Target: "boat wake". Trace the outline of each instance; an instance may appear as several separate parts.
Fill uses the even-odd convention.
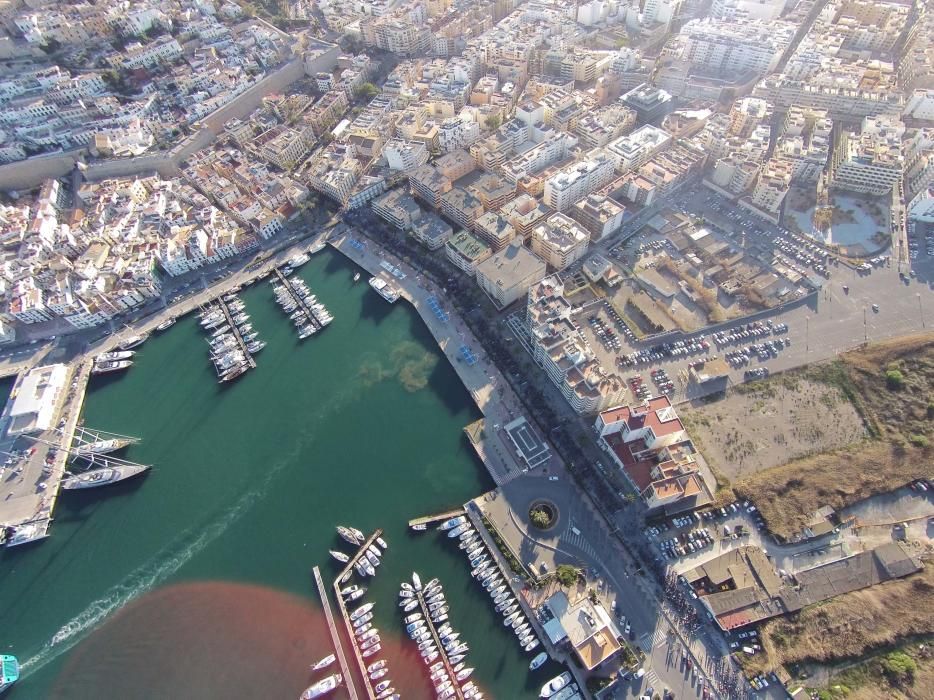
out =
[[[140,566],[60,628],[41,648],[36,654],[21,663],[21,679],[29,676],[71,649],[113,613],[175,574],[178,570],[220,536],[266,494],[274,478],[290,461],[286,459],[270,468],[259,487],[244,494],[226,511],[203,528],[189,529],[148,562]]]

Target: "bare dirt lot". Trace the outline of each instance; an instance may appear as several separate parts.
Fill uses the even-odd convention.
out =
[[[771,382],[757,382],[739,387],[726,400],[681,411],[680,416],[700,443],[705,457],[719,478],[723,477],[730,482],[785,463],[791,460],[840,448],[866,437],[867,431],[859,414],[840,388],[807,378],[806,372],[789,373]]]
[[[837,509],[867,497],[897,488],[916,478],[930,478],[934,435],[934,332],[901,338],[840,355],[836,360],[784,375],[731,392],[726,399],[693,411],[683,411],[708,460],[720,471],[726,485],[730,473],[740,476],[720,496],[754,500],[773,533],[788,539],[800,532],[820,506],[828,505]],[[847,435],[857,435],[852,422],[842,427],[829,424],[839,416],[849,416],[850,409],[860,417],[867,437],[840,447]],[[783,450],[767,432],[769,414],[776,416],[771,429],[789,443]],[[800,412],[799,421],[787,424],[780,419],[791,417],[789,405]],[[747,412],[750,427],[739,429],[744,407]],[[801,455],[809,438],[817,441],[809,454]],[[813,383],[837,390],[827,393],[810,388]],[[799,403],[793,401],[801,391]]]

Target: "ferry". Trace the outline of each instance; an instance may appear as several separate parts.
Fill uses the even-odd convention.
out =
[[[311,700],[315,698],[321,697],[335,690],[341,683],[343,679],[342,675],[338,673],[324,679],[307,688],[300,696],[300,700]]]
[[[130,359],[135,355],[135,351],[118,351],[102,353],[96,357],[94,361],[98,363],[117,361]]]
[[[394,288],[385,280],[379,277],[372,277],[369,281],[370,286],[383,298],[390,303],[394,303],[400,298],[400,292]]]
[[[160,332],[166,330],[175,324],[177,319],[174,317],[170,317],[158,325],[157,325],[155,329]]]
[[[148,334],[142,334],[134,335],[126,339],[123,343],[118,346],[118,350],[130,350],[143,344],[148,338]]]
[[[78,474],[71,474],[61,482],[61,489],[74,490],[100,487],[120,482],[146,472],[151,468],[147,465],[126,464],[128,465],[114,465],[91,470]]]
[[[5,654],[0,656],[0,693],[2,693],[13,685],[19,679],[20,669],[18,661],[15,656]]]
[[[134,363],[130,360],[124,360],[120,361],[95,363],[91,370],[91,374],[102,374],[129,368]]]

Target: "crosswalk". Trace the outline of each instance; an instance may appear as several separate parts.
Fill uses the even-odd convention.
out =
[[[597,559],[597,553],[593,546],[585,539],[582,533],[578,534],[574,533],[572,529],[574,525],[573,521],[569,519],[569,523],[562,540],[581,550],[594,559]]]
[[[654,669],[649,669],[645,675],[645,686],[646,688],[650,687],[657,688],[661,685],[661,679],[657,674]]]

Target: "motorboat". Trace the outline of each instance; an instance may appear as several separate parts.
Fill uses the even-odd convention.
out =
[[[374,688],[374,692],[379,693],[383,692],[390,687],[392,681],[383,681],[377,684]]]
[[[361,634],[359,633],[356,635],[359,642],[363,643],[364,642],[374,637],[378,637],[378,629],[374,627],[370,627],[370,628]]]
[[[341,551],[335,550],[329,550],[330,555],[335,559],[340,562],[345,563],[349,561],[349,556]]]
[[[514,630],[516,634],[520,639],[526,637],[531,627],[530,623],[524,622],[519,626],[514,626]]]
[[[529,665],[529,669],[534,671],[541,667],[548,659],[548,654],[543,651],[533,658]]]
[[[327,677],[307,688],[300,696],[301,700],[311,700],[325,695],[333,691],[341,684],[343,679],[342,675],[338,673]]]
[[[390,687],[383,691],[377,695],[377,700],[389,700],[393,698],[397,698],[400,696],[394,695],[395,691],[394,687]]]
[[[331,664],[336,660],[336,654],[329,654],[314,664],[310,667],[312,671],[317,671],[325,668]]]
[[[357,538],[360,543],[362,543],[366,540],[363,532],[357,529],[352,527],[347,528],[351,533],[351,534]]]
[[[336,530],[339,536],[346,541],[351,544],[358,546],[362,543],[362,539],[358,539],[351,529],[344,526],[337,526]]]
[[[360,644],[361,650],[365,650],[375,645],[376,644],[380,643],[380,638],[378,634],[376,634]]]
[[[407,623],[412,623],[423,619],[422,613],[418,612],[407,616],[404,620]]]
[[[384,660],[379,660],[372,663],[367,667],[367,673],[372,673],[377,671],[386,667],[388,661]]]
[[[476,535],[476,531],[471,527],[468,522],[466,529],[461,532],[458,539],[465,540],[472,536]]]
[[[517,611],[506,616],[503,621],[503,626],[510,626],[514,623],[516,619],[521,613]]]
[[[438,578],[432,578],[426,585],[425,583],[424,589],[426,592],[436,587],[440,587],[439,580]]]
[[[413,591],[409,591],[403,590],[399,592],[399,597],[402,598],[412,598],[416,596],[415,592]]]
[[[469,529],[471,525],[464,523],[457,526],[453,529],[449,531],[447,536],[450,538],[458,537]]]
[[[461,541],[458,545],[459,549],[466,550],[468,553],[472,551],[476,551],[482,544],[478,541],[476,533],[471,533],[471,536]]]
[[[466,516],[457,516],[445,521],[437,529],[444,531],[453,529],[462,524],[466,522]]]
[[[367,623],[359,628],[355,629],[355,633],[357,637],[360,637],[368,631],[373,628],[372,623]]]
[[[102,374],[126,369],[133,365],[133,361],[129,360],[120,360],[122,361],[100,362],[95,362],[92,367],[91,372],[93,374]]]
[[[455,664],[462,661],[466,658],[466,654],[455,654],[450,656],[449,657],[449,663]]]
[[[531,651],[535,648],[540,644],[539,640],[533,637],[533,638],[529,643],[524,646],[524,651],[528,652]]]
[[[413,586],[416,591],[422,591],[422,586],[421,581],[419,575],[415,572],[413,572],[412,577]]]
[[[483,553],[470,559],[470,565],[475,568],[480,564],[488,560],[490,555],[487,553]]]
[[[503,611],[503,616],[506,617],[511,615],[516,612],[519,608],[518,604],[513,604],[512,606],[508,608]]]
[[[381,644],[377,644],[361,652],[361,656],[364,658],[368,658],[380,652],[381,650]]]
[[[378,556],[374,555],[369,549],[365,553],[366,558],[369,562],[374,568],[379,566],[381,562]]]
[[[353,621],[353,625],[355,629],[359,629],[365,624],[369,622],[373,619],[373,614],[368,612],[360,617]]]
[[[408,590],[410,591],[414,590],[413,586],[409,583],[407,582],[403,582],[400,584],[400,588],[404,590]]]
[[[351,602],[355,601],[364,595],[365,591],[365,587],[364,589],[359,590],[352,593],[346,598],[347,602]]]
[[[473,666],[468,668],[465,668],[457,672],[456,679],[458,682],[466,680],[473,672],[474,670]]]
[[[383,537],[379,536],[376,538],[376,542],[384,551],[388,549],[388,545]]]
[[[119,351],[107,352],[97,355],[94,360],[96,363],[100,363],[132,359],[131,358],[136,354],[135,351],[129,350],[131,351]]]
[[[414,599],[407,601],[403,609],[405,612],[409,612],[415,609],[419,604],[418,599]]]
[[[164,321],[156,326],[155,329],[160,332],[166,330],[172,326],[176,323],[176,317],[170,317]]]
[[[375,681],[387,675],[389,671],[387,668],[382,668],[368,674],[371,681]]]
[[[541,688],[540,695],[541,698],[549,698],[571,682],[572,678],[571,673],[567,671],[549,681]]]
[[[410,527],[414,531],[419,531],[419,532],[427,530],[427,524],[415,524]]]
[[[375,603],[366,603],[353,611],[350,616],[350,620],[356,620],[373,609]]]

